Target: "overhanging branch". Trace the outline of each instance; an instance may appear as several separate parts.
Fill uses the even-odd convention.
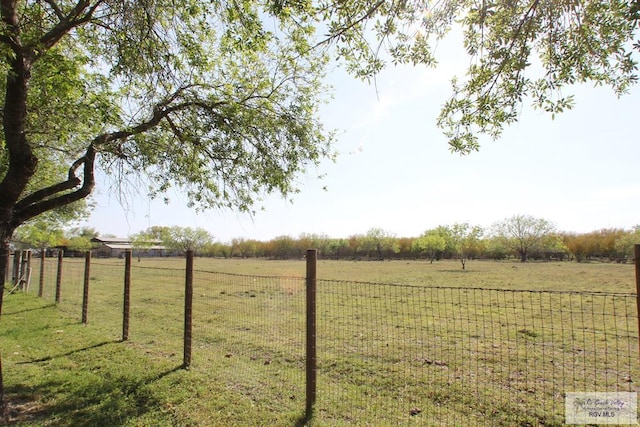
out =
[[[197,99],[173,104],[187,88],[180,88],[163,101],[157,104],[150,118],[130,128],[98,135],[93,139],[84,155],[73,163],[69,168],[67,180],[34,192],[28,195],[16,203],[12,222],[17,226],[30,219],[43,213],[83,199],[89,196],[95,185],[95,158],[97,153],[101,148],[111,143],[125,140],[130,137],[144,133],[154,128],[164,119],[168,119],[169,114],[193,108],[214,109],[225,103],[221,102],[209,102]],[[81,166],[83,170],[81,179],[77,173]]]
[[[91,192],[95,185],[95,179],[94,170],[96,151],[92,143],[83,157],[75,161],[69,170],[69,179],[65,181],[35,192],[18,202],[15,207],[12,222],[17,226],[22,223],[45,212],[67,205],[86,198]],[[81,181],[75,174],[76,170],[83,165],[83,177]],[[77,190],[56,196],[54,195],[77,187],[81,182],[82,184]]]
[[[53,46],[63,37],[75,28],[83,25],[90,21],[93,17],[94,12],[103,1],[103,0],[96,1],[92,6],[90,1],[86,0],[79,0],[66,16],[53,1],[47,1],[54,11],[59,20],[59,22],[38,40],[38,47],[33,50],[37,55],[41,54],[40,48],[47,50]]]
[[[75,161],[68,171],[68,180],[53,185],[37,191],[29,195],[16,203],[15,210],[18,211],[25,209],[29,206],[47,199],[59,193],[73,189],[83,182],[76,175],[76,171],[85,161],[86,153],[83,157]]]

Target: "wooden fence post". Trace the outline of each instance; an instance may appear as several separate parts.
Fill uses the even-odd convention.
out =
[[[191,366],[192,346],[192,311],[193,289],[193,273],[194,251],[189,249],[186,253],[185,291],[184,320],[184,341],[183,364],[183,369],[187,369]]]
[[[89,288],[90,272],[91,252],[87,251],[85,254],[85,259],[84,282],[83,293],[82,316],[82,324],[86,325],[88,321],[88,308]]]
[[[316,335],[316,306],[317,252],[314,248],[306,251],[306,411],[306,418],[310,418],[312,413],[316,398],[317,384],[317,380],[316,376],[317,372]]]
[[[38,297],[43,298],[44,282],[45,265],[46,255],[46,249],[42,248],[41,250],[40,257],[40,274],[39,278]]]
[[[2,369],[2,354],[0,351],[0,422],[6,422],[8,421],[6,417],[8,411],[5,402],[5,396],[3,376]],[[5,282],[2,282],[3,287]]]
[[[7,253],[5,275],[4,280],[5,282],[9,282],[10,281],[11,267],[11,250],[9,249]]]
[[[21,258],[22,252],[19,250],[14,250],[13,268],[12,271],[12,278],[11,282],[12,286],[15,286],[20,278],[20,272]]]
[[[56,278],[55,304],[60,304],[61,290],[62,275],[63,261],[63,257],[64,253],[63,250],[59,250],[58,253],[57,271]]]
[[[637,306],[638,322],[638,326],[639,338],[640,336],[640,244],[634,244],[634,261],[635,265],[636,287],[636,296]],[[639,350],[640,348],[640,337],[639,339]]]
[[[131,272],[132,250],[125,250],[125,260],[124,283],[124,292],[123,315],[123,320],[122,341],[128,340],[129,332],[130,304],[130,292],[131,276]]]
[[[24,292],[28,292],[30,287],[31,271],[31,260],[32,254],[31,250],[24,250],[23,255],[21,272],[22,282],[22,289]]]

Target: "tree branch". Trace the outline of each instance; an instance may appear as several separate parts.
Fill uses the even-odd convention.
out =
[[[69,171],[70,179],[65,182],[52,186],[34,193],[18,203],[14,209],[14,214],[11,222],[16,227],[26,221],[43,213],[59,207],[67,205],[85,198],[90,194],[95,185],[94,165],[95,161],[96,151],[92,143],[82,158],[77,160],[71,167]],[[40,199],[41,201],[35,201],[35,195],[39,193],[42,195],[47,194],[51,195],[56,194],[53,190],[69,186],[72,182],[80,183],[80,179],[75,176],[75,171],[83,164],[83,175],[82,186],[75,191],[50,198]],[[28,204],[23,203],[31,199],[32,203]]]
[[[96,153],[100,148],[112,142],[125,140],[129,137],[147,132],[157,126],[163,119],[167,119],[178,137],[181,136],[175,125],[169,118],[170,113],[176,112],[195,107],[210,110],[224,104],[223,102],[211,103],[200,100],[187,101],[173,105],[169,105],[190,87],[181,87],[163,101],[159,103],[154,107],[152,116],[148,120],[144,121],[133,127],[113,132],[100,134],[92,140],[85,154],[71,165],[68,172],[68,179],[64,181],[34,192],[17,202],[14,209],[13,221],[16,226],[31,218],[53,209],[69,204],[87,197],[95,186],[94,167]],[[78,178],[75,172],[83,165],[83,179]],[[68,193],[63,193],[79,186],[75,191]]]
[[[348,23],[344,26],[340,28],[334,33],[328,35],[325,39],[320,41],[314,45],[312,49],[314,49],[335,39],[338,38],[359,24],[367,20],[384,4],[384,0],[378,0],[375,4],[371,5],[371,7],[360,17],[352,22]]]
[[[39,51],[43,47],[42,51],[46,51],[57,43],[63,37],[67,34],[74,28],[89,22],[92,18],[95,11],[104,0],[98,0],[91,6],[89,0],[79,0],[66,16],[62,12],[52,0],[47,0],[60,20],[60,22],[52,28],[39,39],[37,46],[32,46],[37,56],[39,56],[43,53]]]
[[[17,11],[17,6],[15,1],[7,0],[2,0],[0,3],[0,11],[1,19],[7,31],[3,31],[0,39],[10,47],[14,52],[19,53],[21,48],[20,35],[20,30]]]
[[[86,155],[84,156],[73,163],[68,172],[68,179],[64,181],[34,192],[17,202],[14,209],[18,211],[22,210],[34,204],[45,200],[56,194],[72,189],[80,185],[82,181],[76,176],[76,171],[84,162]]]
[[[58,18],[59,20],[63,20],[65,17],[64,13],[62,11],[54,0],[45,0],[46,3],[50,5],[53,10],[55,14]]]

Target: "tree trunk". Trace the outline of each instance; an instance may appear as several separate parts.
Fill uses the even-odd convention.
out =
[[[0,303],[0,318],[2,314],[3,301],[5,282],[6,276],[10,250],[9,249],[9,238],[4,238],[4,237],[0,239]],[[2,233],[0,230],[0,236]]]
[[[520,253],[520,257],[521,255],[520,261],[523,262],[523,263],[527,261],[527,251],[525,250],[521,250]]]
[[[2,368],[2,353],[0,353],[0,421],[4,424],[8,424],[8,420],[7,417],[8,413],[8,409],[5,403],[5,397],[3,381]]]
[[[0,315],[1,318],[5,281],[7,272],[7,267],[9,256],[9,238],[4,236],[4,234],[0,230],[0,235],[3,236],[0,241]],[[5,400],[4,385],[2,371],[2,354],[0,351],[0,423],[7,423],[8,421],[6,418],[8,409],[6,406]]]
[[[8,155],[8,166],[0,182],[0,275],[2,283],[2,291],[0,295],[0,317],[2,313],[2,304],[10,240],[16,227],[15,208],[17,202],[36,170],[37,160],[27,140],[25,128],[27,119],[27,99],[28,89],[31,73],[32,57],[19,49],[20,31],[16,2],[7,2],[3,1],[0,10],[0,16],[6,32],[3,36],[12,38],[17,43],[13,52],[13,57],[8,62],[9,67],[6,73],[6,82],[2,121],[4,136],[4,147]],[[10,56],[5,51],[4,55]]]

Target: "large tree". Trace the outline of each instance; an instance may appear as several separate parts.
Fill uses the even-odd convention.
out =
[[[634,248],[636,244],[640,244],[640,225],[636,225],[633,229],[628,231],[623,235],[619,237],[615,244],[617,260],[626,262],[627,259],[633,259],[635,254],[635,250]]]
[[[324,53],[309,46],[309,25],[293,20],[285,9],[272,9],[248,1],[202,2],[193,0],[151,1],[103,0],[0,1],[0,53],[2,57],[2,103],[3,137],[0,147],[0,269],[4,270],[10,240],[17,227],[35,217],[85,199],[94,189],[98,164],[120,184],[130,180],[157,196],[172,186],[180,186],[195,207],[229,207],[247,211],[264,192],[295,192],[293,178],[307,167],[330,155],[330,136],[324,132],[315,114],[323,88]],[[269,12],[280,19],[268,19]]]
[[[195,228],[187,227],[173,226],[168,228],[168,232],[164,235],[163,242],[167,247],[179,250],[185,253],[188,251],[197,251],[213,243],[214,237],[206,230],[202,228]]]
[[[365,235],[360,236],[358,249],[369,257],[379,260],[383,260],[386,255],[392,253],[398,253],[400,249],[397,240],[396,236],[392,233],[379,228],[370,228]]]
[[[329,38],[338,36],[338,52],[347,59],[349,69],[364,78],[369,78],[387,62],[437,65],[436,46],[451,30],[464,32],[464,50],[470,59],[468,69],[452,79],[452,96],[443,106],[437,122],[444,132],[453,151],[468,153],[479,148],[479,134],[498,139],[506,126],[518,121],[524,102],[553,116],[575,105],[570,86],[587,82],[611,87],[617,95],[625,94],[637,80],[637,59],[640,43],[636,38],[640,17],[640,0],[409,0],[405,1],[383,0],[368,2],[353,0],[339,2],[320,0],[317,8],[321,17],[329,21]]]
[[[96,167],[101,166],[120,183],[132,181],[157,196],[172,186],[182,187],[195,207],[228,207],[248,211],[264,192],[295,192],[295,175],[330,154],[330,137],[322,128],[316,115],[327,52],[345,59],[349,72],[366,79],[374,76],[387,62],[435,65],[433,47],[454,25],[465,33],[464,48],[472,58],[465,79],[453,81],[453,95],[438,118],[453,149],[464,153],[478,148],[478,132],[498,137],[505,126],[516,120],[522,103],[527,101],[554,114],[572,106],[572,98],[563,91],[566,85],[588,81],[609,85],[618,93],[624,93],[637,78],[633,44],[639,16],[637,0],[501,0],[474,2],[464,0],[424,1],[235,0],[204,2],[193,0],[0,0],[0,31],[2,132],[0,147],[0,276],[8,253],[9,240],[18,226],[44,213],[84,200],[94,190]]]
[[[519,255],[521,262],[526,262],[530,253],[533,249],[540,248],[548,237],[555,233],[556,229],[554,224],[543,218],[537,218],[530,215],[515,215],[493,225],[493,233],[495,237],[502,241],[504,245]]]

